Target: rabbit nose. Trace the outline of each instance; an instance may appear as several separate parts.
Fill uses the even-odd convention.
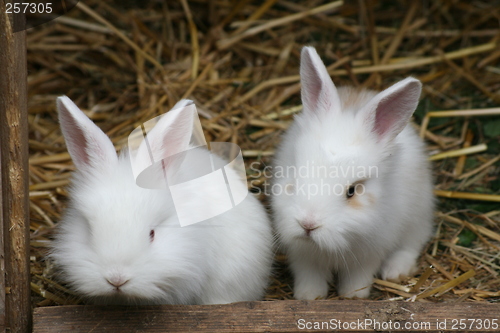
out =
[[[129,280],[124,278],[120,276],[115,276],[107,278],[106,277],[106,281],[111,285],[117,289],[118,289],[127,283]]]
[[[315,229],[319,228],[319,224],[318,226],[315,222],[309,221],[301,221],[300,223],[301,227],[305,230],[307,236],[310,236],[311,231],[315,230]]]

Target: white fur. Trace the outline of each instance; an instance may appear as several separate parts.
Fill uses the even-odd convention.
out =
[[[416,259],[431,235],[434,200],[432,178],[424,145],[408,122],[417,105],[421,89],[420,81],[408,78],[379,93],[367,90],[356,91],[353,87],[336,89],[314,48],[307,47],[302,50],[301,71],[303,110],[283,137],[274,162],[275,177],[272,204],[276,228],[282,245],[286,251],[295,282],[294,298],[307,300],[326,297],[335,272],[337,276],[337,293],[345,297],[368,297],[374,275],[379,272],[383,279],[397,280],[400,276],[414,273]],[[346,195],[347,187],[368,175],[363,184],[365,192],[348,199]],[[309,229],[316,228],[307,234],[305,227]]]
[[[144,189],[137,186],[133,176],[128,154],[117,156],[108,137],[94,124],[66,97],[59,97],[57,102],[62,129],[70,152],[77,168],[72,181],[69,205],[61,221],[51,256],[56,262],[67,282],[79,293],[96,303],[107,304],[211,304],[258,300],[263,296],[268,283],[272,261],[272,236],[268,218],[262,206],[251,194],[239,205],[225,213],[207,221],[181,228],[168,191]],[[176,145],[188,144],[174,127],[158,131],[150,138],[157,143],[166,142],[164,146],[184,150]],[[197,165],[182,165],[180,172],[188,174],[196,171]],[[106,281],[117,283],[128,281],[118,289]],[[211,189],[197,189],[208,196],[212,195]],[[155,230],[154,241],[150,241],[150,230]]]

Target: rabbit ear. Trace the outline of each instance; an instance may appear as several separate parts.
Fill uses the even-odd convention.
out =
[[[189,149],[189,145],[193,130],[193,125],[195,113],[190,110],[184,109],[194,103],[189,100],[181,100],[166,114],[159,117],[153,127],[149,124],[145,124],[147,134],[145,143],[147,142],[152,157],[155,162],[185,151]],[[147,148],[141,145],[140,150]]]
[[[371,99],[365,107],[359,112],[364,118],[364,123],[371,128],[369,129],[378,135],[380,141],[388,142],[395,138],[405,127],[408,123],[417,106],[421,92],[421,85],[420,81],[412,77],[408,77],[381,92]]]
[[[137,178],[147,168],[160,162],[163,169],[167,169],[170,171],[175,171],[183,161],[185,154],[179,154],[190,150],[190,143],[193,131],[194,118],[197,114],[192,101],[188,100],[181,100],[167,113],[157,117],[144,123],[142,129],[138,128],[140,132],[140,144],[129,140],[129,149],[132,149],[131,153],[134,172]],[[154,183],[160,175],[156,174],[155,170],[152,174],[148,172],[142,175],[138,184],[145,184],[150,182],[149,178],[153,179]]]
[[[331,79],[325,66],[316,51],[314,47],[303,47],[301,54],[300,76],[301,80],[301,93],[304,111],[305,112],[317,112],[322,110],[327,111],[331,110],[340,111],[340,100],[336,88]]]
[[[113,144],[103,131],[97,126],[77,107],[73,101],[66,96],[59,96],[56,102],[59,115],[59,120],[68,150],[76,167],[82,171],[89,171],[93,168],[112,164],[117,161],[117,155]]]
[[[198,120],[195,105],[189,100],[180,100],[169,112],[145,122],[134,130],[129,137],[128,143],[129,153],[131,160],[132,169],[137,185],[144,188],[159,189],[165,189],[165,180],[172,176],[171,180],[175,181],[177,172],[188,154],[190,154],[192,148],[200,146],[197,142],[191,142],[194,128],[202,132],[201,125],[194,120]]]
[[[195,103],[191,100],[187,99],[183,99],[176,103],[172,109],[173,110],[181,108],[194,104]]]

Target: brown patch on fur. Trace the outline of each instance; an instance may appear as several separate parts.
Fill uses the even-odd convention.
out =
[[[352,208],[356,209],[360,209],[364,206],[363,205],[359,199],[359,197],[358,195],[354,195],[354,196],[348,199],[348,203]]]
[[[361,199],[360,195],[354,195],[353,197],[349,198],[348,199],[348,203],[352,208],[356,209],[360,209],[364,206]],[[367,199],[369,205],[374,205],[376,201],[376,200],[373,194],[369,193],[365,194],[362,195],[365,196],[366,196],[366,201]]]
[[[359,146],[361,145],[363,141],[361,136],[359,133],[358,136],[357,134],[351,144],[354,145]]]
[[[353,109],[357,112],[361,108],[368,103],[369,100],[376,95],[376,92],[366,89],[348,86],[344,87],[337,88],[338,93],[341,103],[342,110]]]
[[[337,89],[338,93],[341,103],[342,112],[354,113],[355,114],[369,102],[377,93],[374,91],[362,88],[349,86],[345,86]],[[354,139],[351,144],[357,146],[361,145],[363,142],[361,134],[358,134]]]
[[[374,205],[376,201],[376,199],[374,195],[370,193],[367,194],[368,202],[371,204],[369,205]]]

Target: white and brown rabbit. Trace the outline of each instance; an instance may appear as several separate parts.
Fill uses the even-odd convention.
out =
[[[111,141],[67,96],[56,99],[60,122],[69,152],[76,167],[71,184],[69,205],[60,223],[51,256],[61,270],[66,281],[80,294],[95,303],[106,304],[208,304],[258,300],[262,297],[268,284],[272,261],[272,236],[270,223],[263,207],[252,195],[248,195],[240,204],[227,212],[203,222],[181,228],[169,191],[140,188],[136,183],[127,151],[118,156]],[[148,135],[149,143],[173,152],[179,152],[189,149],[192,119],[185,117],[173,126],[159,123]],[[186,176],[199,174],[200,165],[181,164],[180,170],[167,170],[173,166],[166,165],[166,172],[180,172]],[[211,188],[198,188],[189,200],[197,200],[214,194]],[[191,102],[182,100],[175,108],[187,105]]]
[[[378,272],[383,279],[395,280],[414,273],[416,260],[432,233],[433,210],[434,205],[432,176],[424,145],[408,121],[416,109],[421,91],[421,82],[409,77],[378,93],[373,91],[348,87],[336,88],[315,49],[311,47],[304,47],[301,54],[301,77],[303,110],[285,134],[275,156],[272,205],[275,224],[282,245],[286,251],[294,279],[294,298],[308,300],[326,297],[335,273],[337,277],[337,293],[344,297],[368,298],[373,278]]]

